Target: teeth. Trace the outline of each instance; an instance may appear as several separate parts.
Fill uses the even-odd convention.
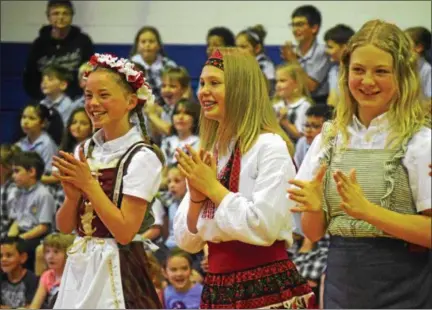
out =
[[[203,103],[205,107],[209,107],[215,104],[215,102],[211,101],[205,101],[207,102],[203,102]]]
[[[99,116],[103,114],[105,114],[105,112],[93,112],[92,114],[95,116]]]
[[[379,91],[375,92],[369,92],[362,90],[360,91],[367,95],[374,95],[379,93]]]

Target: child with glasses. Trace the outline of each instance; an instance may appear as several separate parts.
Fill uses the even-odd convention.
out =
[[[296,145],[296,150],[294,158],[295,163],[298,168],[300,167],[307,152],[314,139],[321,131],[324,122],[330,119],[330,111],[328,106],[319,105],[315,105],[310,107],[306,112],[306,121],[303,125],[303,135],[298,141]]]

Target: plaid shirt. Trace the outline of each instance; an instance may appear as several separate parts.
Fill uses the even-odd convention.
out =
[[[1,195],[0,226],[0,239],[6,238],[11,222],[12,224],[12,221],[9,216],[9,210],[8,201],[11,196],[10,193],[14,190],[16,190],[16,187],[12,180],[7,180],[1,187]]]
[[[323,273],[325,272],[327,261],[329,242],[329,236],[325,235],[321,240],[317,242],[312,250],[306,253],[299,253],[296,251],[293,256],[293,261],[302,277],[308,280],[318,281]]]

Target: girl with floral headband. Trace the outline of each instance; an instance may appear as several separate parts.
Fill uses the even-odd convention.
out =
[[[415,57],[411,40],[403,31],[393,24],[378,20],[373,20],[366,23],[350,40],[342,55],[339,80],[342,102],[338,104],[334,121],[325,124],[321,134],[316,137],[307,154],[295,180],[290,181],[295,187],[288,189],[290,198],[299,204],[293,211],[301,211],[301,226],[306,237],[314,242],[322,238],[326,232],[331,235],[328,255],[324,293],[324,308],[329,309],[432,308],[432,263],[430,250],[432,246],[431,225],[431,179],[426,168],[431,159],[431,134],[430,123],[422,101]]]
[[[174,231],[177,244],[189,253],[196,253],[208,245],[208,272],[205,278],[200,307],[205,309],[216,308],[307,308],[315,306],[315,297],[311,289],[298,273],[286,250],[292,242],[292,219],[289,210],[292,205],[285,197],[286,182],[295,175],[295,168],[290,154],[293,145],[279,125],[269,100],[265,78],[253,56],[235,48],[218,50],[208,59],[201,73],[199,99],[201,106],[200,139],[203,148],[198,153],[188,146],[187,153],[177,148],[177,158],[180,171],[187,177],[188,191],[178,208],[174,223]]]
[[[93,70],[86,73],[87,81],[85,92],[85,108],[95,128],[101,128],[73,155],[60,151],[60,157],[54,157],[54,165],[60,171],[56,176],[60,179],[66,195],[65,201],[56,216],[58,229],[64,233],[71,233],[74,229],[78,236],[70,249],[55,308],[81,309],[160,308],[160,302],[148,273],[146,257],[140,235],[153,223],[149,205],[158,190],[161,179],[163,160],[157,147],[151,144],[144,125],[143,106],[152,100],[152,95],[141,71],[137,71],[130,61],[105,54],[96,54],[89,60]]]

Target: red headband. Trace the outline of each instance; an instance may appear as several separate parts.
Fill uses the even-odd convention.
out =
[[[223,57],[219,50],[217,48],[211,55],[206,62],[205,65],[211,65],[216,67],[221,70],[224,70]]]

